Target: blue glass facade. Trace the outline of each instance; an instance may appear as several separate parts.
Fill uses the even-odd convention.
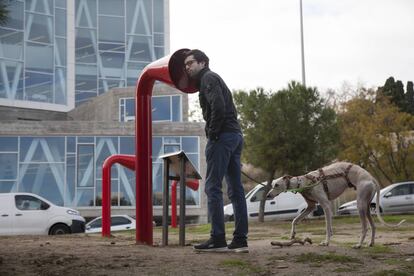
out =
[[[9,0],[7,4],[10,11],[8,23],[0,28],[0,99],[12,101],[41,102],[66,107],[74,107],[115,87],[134,86],[141,70],[149,63],[165,55],[164,0],[19,0]]]
[[[15,0],[10,2],[8,7],[10,11],[8,23],[0,28],[0,99],[31,101],[67,105],[67,98],[66,69],[67,65],[66,54],[67,43],[66,12],[66,1],[60,0]]]
[[[164,40],[164,0],[75,0],[75,25],[76,29],[75,44],[76,75],[75,80],[75,100],[77,105],[92,97],[102,94],[115,87],[135,86],[139,73],[147,64],[165,55]]]
[[[8,0],[9,20],[5,26],[0,26],[0,105],[15,107],[42,109],[49,111],[66,112],[92,98],[102,94],[115,87],[135,86],[141,70],[151,62],[166,55],[165,7],[168,0]],[[89,209],[101,206],[102,192],[102,165],[105,159],[114,154],[135,154],[134,136],[86,136],[86,129],[80,125],[74,134],[70,128],[49,135],[48,128],[55,123],[49,122],[40,125],[45,128],[38,132],[15,132],[9,129],[1,133],[0,140],[0,193],[13,192],[29,192],[43,196],[58,205]],[[153,136],[153,205],[162,205],[162,193],[163,162],[158,157],[163,154],[183,149],[194,164],[199,169],[199,137],[188,133],[187,136]],[[112,205],[120,207],[135,207],[135,172],[115,164],[111,175]],[[183,122],[183,96],[163,93],[152,98],[153,122]],[[119,102],[119,122],[135,120],[135,98],[121,98]],[[188,205],[200,206],[200,192],[188,189],[186,200]],[[35,120],[49,120],[48,114],[37,119],[38,113],[29,113],[22,119]],[[133,131],[122,132],[122,135],[133,135]],[[71,133],[59,137],[60,133]],[[80,113],[88,119],[88,114]],[[112,111],[113,105],[107,104]],[[129,97],[133,94],[121,94]],[[16,120],[15,127],[20,127]],[[111,129],[111,133],[119,133]]]
[[[102,164],[107,157],[114,154],[135,154],[134,136],[114,136],[110,137],[98,136],[82,136],[6,137],[2,136],[0,140],[0,192],[28,192],[38,194],[44,197],[58,205],[76,207],[88,207],[101,206],[102,190]],[[166,136],[164,137],[153,137],[153,205],[162,205],[162,191],[163,161],[157,157],[163,154],[183,149],[195,166],[199,169],[199,138],[192,136]],[[112,169],[111,174],[112,206],[135,206],[135,172],[116,164]],[[200,192],[188,189],[186,200],[188,205],[199,205]]]

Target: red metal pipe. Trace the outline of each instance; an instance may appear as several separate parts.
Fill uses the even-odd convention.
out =
[[[111,168],[113,164],[118,163],[132,170],[135,170],[135,155],[112,155],[105,159],[102,168],[102,175],[103,173],[102,180],[102,237],[110,237],[110,227],[111,221],[110,223],[111,193]]]
[[[177,189],[178,183],[175,179],[172,183],[171,188],[171,213],[171,227],[173,228],[177,228]],[[186,182],[186,186],[190,188],[195,191],[198,190],[199,186],[199,181],[197,180],[190,180]]]
[[[136,242],[149,245],[153,243],[152,223],[153,219],[152,200],[152,162],[151,158],[152,144],[152,122],[151,101],[152,89],[155,81],[161,81],[179,89],[183,92],[188,93],[192,93],[198,91],[194,81],[189,79],[185,71],[184,64],[185,54],[189,49],[180,49],[170,56],[155,61],[144,68],[137,83],[136,94],[136,128],[135,132],[136,136],[136,150],[134,159],[128,158],[123,158],[119,155],[110,156],[105,162],[103,168],[103,204],[102,208],[103,220],[103,227],[102,236],[110,236],[110,167],[116,160],[127,167],[134,167],[136,172]]]
[[[171,227],[173,228],[177,228],[177,186],[178,182],[174,180],[172,183],[171,188]]]
[[[136,116],[136,222],[139,227],[136,228],[136,243],[151,245],[153,244],[153,240],[152,223],[153,219],[152,198],[152,162],[151,158],[152,154],[152,122],[151,101],[152,89],[155,81],[161,81],[177,88],[186,93],[192,93],[197,91],[195,83],[190,81],[184,69],[185,52],[189,49],[182,49],[177,51],[170,57],[165,57],[150,64],[144,68],[137,83],[136,96],[136,108],[135,106]]]

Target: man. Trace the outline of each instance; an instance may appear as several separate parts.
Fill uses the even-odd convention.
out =
[[[210,239],[204,243],[194,246],[195,251],[221,251],[248,252],[247,237],[248,231],[247,210],[245,196],[241,181],[241,163],[240,159],[243,145],[243,139],[241,129],[237,119],[237,114],[230,91],[220,76],[209,69],[209,58],[201,51],[196,49],[187,52],[184,63],[186,72],[190,78],[195,79],[199,90],[199,99],[204,119],[206,123],[205,130],[208,140],[205,152],[207,164],[205,190],[208,200],[208,210],[211,223]],[[228,189],[228,196],[232,203],[234,211],[235,229],[232,242],[227,246],[225,235],[222,187],[222,181],[225,176]]]

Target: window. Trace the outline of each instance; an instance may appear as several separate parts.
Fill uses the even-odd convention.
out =
[[[116,154],[135,154],[135,138],[131,136],[115,136],[111,137],[97,136],[67,136],[25,137],[5,137],[0,137],[0,193],[19,192],[34,193],[59,206],[82,207],[97,207],[102,205],[102,164],[107,157]],[[157,196],[154,205],[162,205],[163,161],[159,157],[168,152],[184,150],[195,167],[199,169],[200,163],[199,157],[200,143],[198,136],[154,136],[152,146],[153,178],[153,193]],[[118,164],[111,167],[111,202],[113,206],[135,206],[136,184],[135,172]],[[187,189],[186,196],[187,204],[199,205],[200,199],[200,192]],[[29,206],[35,206],[39,207],[39,203],[35,205],[29,202]],[[18,206],[25,207],[21,201]]]
[[[111,217],[111,226],[116,226],[120,225],[131,224],[131,221],[128,219],[124,217]]]
[[[181,105],[182,100],[180,95],[173,95],[169,96],[152,96],[152,119],[154,122],[167,121],[182,121],[182,109]],[[120,121],[123,122],[135,121],[135,98],[122,98],[121,97],[119,107],[120,105],[119,112]]]
[[[93,169],[94,159],[94,146],[92,145],[79,145],[78,148],[78,176],[77,183],[78,187],[93,187],[94,181],[94,173]]]
[[[407,195],[411,193],[410,188],[410,184],[403,184],[405,185],[401,185],[395,188],[390,191],[391,192],[391,196],[398,196]]]
[[[252,195],[251,202],[255,202],[259,201],[263,198],[264,192],[264,188],[260,188],[253,196]]]
[[[98,219],[96,220],[90,224],[90,227],[93,228],[98,228],[102,227],[102,220],[100,219]]]
[[[24,195],[16,195],[15,197],[15,201],[16,207],[20,210],[45,210],[49,208],[51,206],[45,202],[39,199],[32,196]]]
[[[35,1],[37,0],[15,1],[5,1],[9,12],[8,21],[0,30],[0,37],[1,51],[0,64],[3,71],[0,77],[0,98],[11,100],[19,100],[35,102],[42,102],[63,105],[67,104],[66,81],[66,29],[67,25],[66,18],[66,1],[60,0],[56,1],[56,9],[54,0]]]
[[[261,188],[252,196],[251,201],[252,202],[257,202],[261,200],[264,196],[264,188]],[[266,200],[268,200],[272,199],[271,197],[267,196]],[[250,196],[250,193],[249,194]]]

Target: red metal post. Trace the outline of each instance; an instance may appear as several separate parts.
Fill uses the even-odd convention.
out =
[[[152,200],[152,123],[151,100],[152,90],[155,80],[160,81],[175,87],[186,93],[192,93],[197,91],[194,84],[188,78],[184,70],[184,62],[185,52],[189,49],[182,49],[177,51],[170,57],[165,57],[150,64],[144,68],[137,83],[136,96],[136,172],[136,222],[138,226],[136,229],[136,242],[151,245],[153,244],[153,240],[152,223],[153,219]]]
[[[194,81],[188,78],[184,68],[184,64],[185,54],[189,49],[180,49],[172,55],[153,62],[144,68],[137,83],[136,94],[136,128],[135,132],[136,136],[136,148],[134,165],[136,173],[136,242],[149,245],[153,245],[152,220],[153,222],[152,199],[152,162],[151,158],[152,152],[152,122],[151,101],[152,89],[155,81],[160,81],[177,88],[183,92],[188,93],[195,93],[197,89]],[[102,235],[110,235],[110,175],[111,157],[107,158],[108,162],[103,168],[103,205],[102,212],[105,217],[105,230]]]
[[[177,228],[177,185],[178,183],[175,179],[172,183],[171,188],[171,227],[173,228]]]
[[[171,227],[173,228],[177,228],[177,187],[178,183],[175,179],[172,183],[171,188]],[[186,182],[186,186],[190,188],[195,191],[198,190],[199,186],[199,181],[197,180],[190,180]]]
[[[118,163],[132,170],[135,170],[135,155],[112,155],[105,160],[103,164],[102,171],[103,176],[102,181],[102,237],[110,237],[110,227],[111,221],[110,223],[111,191],[111,168],[113,164]]]

